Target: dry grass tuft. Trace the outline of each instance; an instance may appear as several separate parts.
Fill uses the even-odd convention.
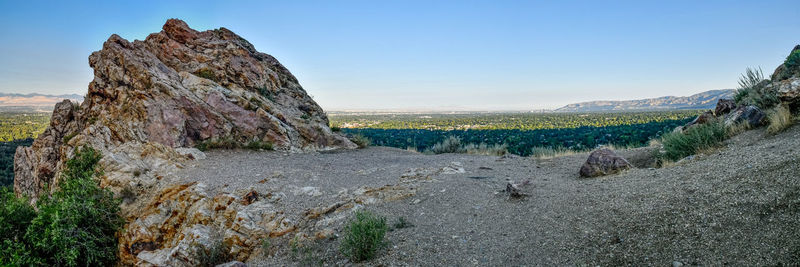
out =
[[[781,105],[770,111],[768,117],[769,121],[769,125],[766,131],[770,134],[776,134],[790,127],[795,122],[790,110],[786,106]]]

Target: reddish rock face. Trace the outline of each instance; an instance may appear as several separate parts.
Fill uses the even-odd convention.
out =
[[[736,108],[736,104],[734,100],[730,99],[719,99],[716,106],[714,113],[715,116],[721,116],[728,113]]]
[[[592,152],[589,156],[587,160],[582,166],[580,170],[580,175],[583,177],[594,177],[612,174],[631,168],[631,164],[625,159],[619,156],[609,149],[603,148]]]
[[[249,42],[225,28],[200,32],[190,28],[182,20],[170,19],[163,27],[163,31],[149,35],[145,40],[130,42],[114,34],[103,45],[102,49],[91,54],[89,64],[94,70],[94,80],[89,84],[88,93],[80,107],[66,101],[56,106],[50,127],[30,147],[18,148],[15,158],[15,192],[35,198],[44,184],[55,184],[61,165],[76,146],[88,144],[103,152],[108,152],[128,143],[127,151],[143,150],[142,144],[170,155],[164,148],[192,147],[207,140],[230,140],[243,146],[252,141],[269,142],[277,149],[298,151],[337,148],[356,148],[353,143],[330,130],[325,113],[305,91],[294,76],[272,56],[257,51]],[[126,160],[124,155],[107,159],[113,161]]]

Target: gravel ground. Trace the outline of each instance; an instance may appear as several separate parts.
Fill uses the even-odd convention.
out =
[[[517,157],[500,157],[457,154],[425,155],[392,148],[372,147],[366,149],[323,153],[285,154],[281,152],[213,151],[207,153],[208,158],[189,165],[178,174],[188,181],[203,181],[219,192],[238,192],[252,189],[281,195],[280,202],[287,214],[300,214],[307,209],[334,203],[343,192],[351,192],[361,186],[377,187],[397,183],[402,173],[415,168],[440,169],[458,162],[464,167],[465,173],[433,175],[431,181],[419,181],[414,197],[368,205],[366,209],[387,217],[390,224],[402,216],[415,226],[391,231],[387,236],[388,245],[377,258],[362,265],[421,266],[593,265],[794,265],[800,263],[800,125],[776,136],[766,136],[763,130],[751,130],[731,139],[721,148],[665,168],[656,169],[645,166],[616,175],[591,179],[578,178],[578,170],[588,155],[584,153],[545,160]],[[338,239],[327,239],[304,244],[304,248],[292,253],[287,237],[274,240],[268,257],[251,257],[249,265],[301,265],[322,263],[331,266],[351,264],[338,252]],[[529,196],[513,200],[502,191],[509,180],[517,182],[531,180],[522,190]],[[619,151],[624,156],[646,162],[647,149]]]

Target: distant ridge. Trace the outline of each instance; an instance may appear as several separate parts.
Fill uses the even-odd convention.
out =
[[[76,94],[51,95],[34,93],[30,94],[4,93],[0,93],[0,111],[38,111],[51,112],[56,103],[60,102],[64,99],[68,99],[73,101],[82,102],[84,97],[80,95]]]
[[[615,101],[593,101],[572,104],[553,110],[557,112],[585,112],[608,111],[631,111],[654,110],[670,110],[693,109],[713,109],[718,99],[725,98],[733,98],[735,91],[734,89],[723,89],[719,90],[711,90],[689,96],[680,97],[672,96],[667,96],[655,98],[635,100]]]

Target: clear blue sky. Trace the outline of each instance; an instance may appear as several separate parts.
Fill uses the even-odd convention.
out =
[[[735,88],[737,76],[748,66],[761,66],[768,75],[781,63],[794,45],[800,43],[800,4],[796,1],[444,1],[191,1],[184,2],[148,1],[105,1],[94,3],[19,1],[2,0],[0,6],[0,92],[78,93],[85,94],[92,77],[87,58],[114,32],[127,39],[143,39],[148,33],[157,32],[168,18],[181,18],[197,30],[227,27],[247,39],[260,51],[273,55],[292,71],[307,91],[326,109],[403,109],[416,108],[496,110],[550,108],[577,101],[630,99],[668,95],[687,95],[711,89]]]

